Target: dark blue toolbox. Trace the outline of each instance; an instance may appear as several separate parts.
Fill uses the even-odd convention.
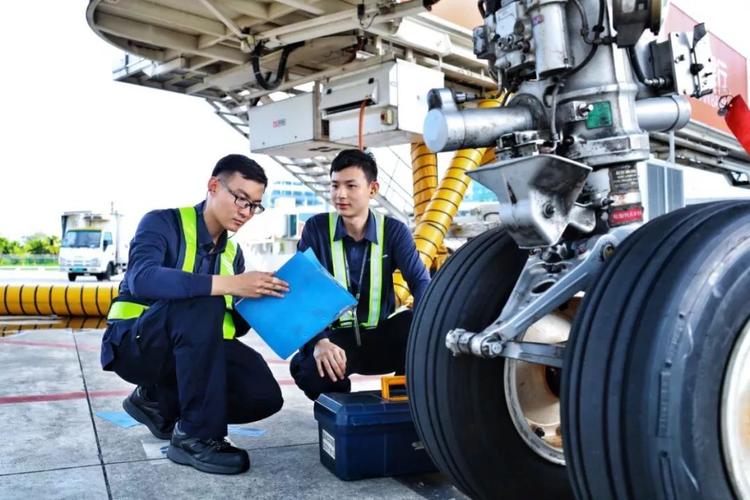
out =
[[[390,401],[382,398],[379,391],[364,391],[355,393],[336,393],[322,394],[316,401],[314,407],[315,418],[319,424],[319,451],[322,464],[342,480],[352,480],[366,478],[431,472],[436,470],[420,441],[411,418],[407,401]]]

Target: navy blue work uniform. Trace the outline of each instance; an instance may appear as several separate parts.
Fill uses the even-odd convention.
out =
[[[329,327],[305,344],[291,360],[290,371],[296,383],[310,399],[315,399],[323,392],[350,392],[351,384],[348,376],[353,373],[372,375],[389,373],[404,374],[407,339],[412,317],[411,311],[404,311],[392,316],[395,309],[395,297],[392,277],[393,271],[400,270],[414,297],[415,307],[422,298],[431,278],[417,252],[413,238],[406,226],[396,219],[386,216],[384,220],[384,246],[382,258],[382,279],[379,321],[375,328],[360,328],[361,345],[357,345],[354,327]],[[359,323],[364,323],[368,315],[370,276],[367,271],[361,272],[364,265],[366,270],[370,268],[368,247],[373,243],[378,243],[377,218],[370,212],[362,240],[356,241],[347,234],[342,217],[337,218],[333,240],[342,241],[348,269],[348,283],[350,292],[355,296],[361,291],[357,311]],[[334,268],[329,225],[329,213],[314,215],[305,224],[298,247],[299,252],[311,248],[322,265],[333,274]],[[346,351],[347,360],[344,380],[332,381],[328,376],[320,377],[313,355],[315,344],[323,338],[327,338]]]
[[[179,213],[174,209],[152,211],[144,216],[131,243],[129,255],[129,267],[119,289],[118,300],[147,305],[147,309],[137,318],[109,320],[102,340],[101,363],[104,370],[113,371],[125,380],[143,387],[150,399],[159,401],[160,412],[166,420],[180,420],[180,429],[190,436],[205,439],[218,439],[227,435],[227,424],[252,422],[265,418],[279,411],[283,403],[279,386],[262,356],[236,338],[248,331],[249,327],[240,316],[232,311],[236,337],[226,341],[223,335],[225,300],[222,296],[210,296],[212,275],[219,274],[220,257],[227,244],[227,231],[223,232],[215,245],[203,219],[205,202],[196,205],[197,248],[193,273],[182,271],[178,263],[184,258],[185,248]],[[238,247],[233,263],[235,275],[244,272],[244,257]]]

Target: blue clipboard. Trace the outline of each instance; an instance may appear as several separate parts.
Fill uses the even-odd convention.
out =
[[[237,311],[280,358],[286,359],[309,340],[329,326],[345,312],[356,305],[356,299],[319,263],[312,250],[308,249],[304,252],[297,253],[284,264],[274,275],[290,284],[290,290],[283,298],[263,297],[257,299],[245,298],[234,304]]]

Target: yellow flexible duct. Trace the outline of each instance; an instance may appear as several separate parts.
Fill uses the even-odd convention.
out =
[[[495,161],[496,160],[496,156],[494,148],[487,148],[483,156],[481,161],[481,165],[486,165]]]
[[[411,145],[411,156],[412,162],[413,184],[414,218],[415,222],[418,222],[432,197],[438,183],[437,155],[429,150],[429,149],[423,142],[418,142]]]
[[[68,316],[101,317],[107,315],[111,302],[118,293],[118,288],[114,284],[104,285],[82,285],[0,285],[0,315],[49,315]]]
[[[417,250],[425,266],[430,269],[441,247],[471,180],[466,173],[487,161],[494,161],[495,156],[493,149],[489,155],[487,148],[457,150],[450,165],[444,176],[417,224],[414,235]],[[398,304],[409,304],[409,290],[401,275],[394,275],[394,287]],[[480,101],[479,108],[500,107],[501,102],[498,98]]]
[[[395,271],[393,275],[393,281],[396,303],[397,308],[403,306],[412,307],[413,303],[413,298],[410,293],[408,286],[400,271]]]
[[[426,267],[430,268],[457,211],[470,182],[470,178],[466,175],[467,171],[475,169],[480,164],[486,148],[460,150],[455,153],[452,162],[416,228],[414,237],[419,254]]]
[[[420,219],[430,201],[438,183],[437,155],[431,151],[423,142],[413,142],[411,146],[411,153],[413,185],[414,220],[416,224]],[[412,300],[406,283],[400,271],[396,271],[393,275],[393,281],[398,308],[403,305],[411,306]]]
[[[29,317],[25,319],[19,319],[19,317],[12,317],[8,319],[0,317],[0,337],[10,336],[25,330],[50,329],[71,329],[75,330],[86,329],[100,329],[106,327],[106,318],[102,317],[69,317],[51,318]]]

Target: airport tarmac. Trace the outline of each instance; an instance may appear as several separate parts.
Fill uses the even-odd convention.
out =
[[[99,362],[99,347],[103,330],[72,323],[61,329],[42,328],[17,330],[12,325],[33,325],[35,319],[0,316],[0,372],[0,418],[3,430],[0,458],[0,499],[75,499],[208,498],[297,499],[350,498],[439,499],[466,498],[438,473],[416,476],[373,479],[343,482],[320,464],[317,425],[313,415],[313,405],[293,383],[286,361],[280,359],[252,332],[241,339],[264,356],[281,386],[285,403],[281,412],[263,421],[231,427],[229,439],[250,453],[252,464],[250,472],[235,476],[210,475],[173,463],[164,456],[167,442],[158,440],[142,425],[133,422],[123,411],[121,403],[134,387],[111,373],[102,371]],[[355,377],[353,391],[379,388],[379,377]],[[0,273],[0,283],[9,283],[7,270]]]

